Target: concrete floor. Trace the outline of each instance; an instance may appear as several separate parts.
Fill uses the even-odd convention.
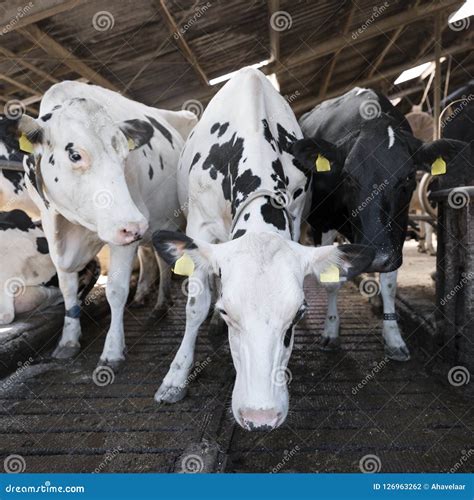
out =
[[[276,431],[248,433],[234,424],[228,409],[234,374],[226,343],[215,352],[208,339],[205,324],[198,342],[197,361],[203,363],[190,387],[188,397],[176,404],[158,407],[152,399],[179,344],[184,326],[184,296],[179,282],[174,282],[175,307],[159,325],[149,319],[150,308],[127,310],[125,325],[128,349],[127,363],[111,385],[97,386],[91,378],[102,348],[109,318],[88,323],[81,354],[72,362],[58,363],[48,359],[49,351],[40,352],[31,365],[27,363],[9,378],[0,382],[0,463],[13,454],[22,456],[26,472],[138,472],[181,471],[197,460],[198,469],[237,472],[357,472],[372,465],[384,472],[448,471],[454,467],[461,472],[473,471],[473,459],[463,461],[463,457],[474,447],[474,412],[472,400],[465,399],[459,390],[442,381],[435,381],[425,370],[426,361],[413,352],[412,360],[406,363],[385,361],[381,339],[381,322],[354,284],[345,285],[341,294],[342,350],[335,353],[322,352],[316,347],[324,320],[325,292],[309,281],[307,285],[308,314],[297,328],[295,348],[290,363],[290,413],[287,422]],[[203,446],[215,451],[207,455],[200,452]]]

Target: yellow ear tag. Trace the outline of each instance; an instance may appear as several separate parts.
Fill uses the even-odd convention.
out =
[[[320,282],[324,283],[339,282],[340,278],[339,273],[339,268],[334,264],[328,267],[324,272],[320,273]]]
[[[432,163],[431,168],[431,175],[442,175],[446,173],[446,163],[442,157],[439,157]]]
[[[174,273],[179,275],[186,276],[191,276],[194,271],[194,262],[187,254],[183,254],[175,263],[173,270]]]
[[[315,162],[316,170],[316,171],[321,172],[326,172],[331,170],[330,165],[330,163],[328,159],[320,154],[319,153]]]
[[[128,147],[130,151],[135,149],[135,142],[132,140],[134,139],[128,138]]]
[[[21,151],[28,153],[33,153],[33,145],[28,139],[25,134],[21,134],[20,138],[19,139],[19,146]]]

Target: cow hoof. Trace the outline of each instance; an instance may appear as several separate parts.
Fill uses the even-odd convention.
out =
[[[180,387],[161,385],[157,392],[156,392],[154,397],[155,401],[159,404],[164,403],[173,403],[177,402],[181,400],[186,396],[187,392],[187,387]]]
[[[168,313],[171,308],[172,304],[171,304],[167,306],[160,306],[153,309],[151,313],[151,317],[156,320],[159,320],[165,317]]]
[[[134,300],[130,303],[130,307],[133,308],[141,308],[145,306],[145,300],[144,298],[139,300],[133,299]]]
[[[52,354],[52,357],[56,359],[69,359],[74,357],[79,354],[80,350],[80,345],[63,345],[65,346],[58,345],[55,349]]]
[[[320,350],[325,351],[335,351],[339,350],[341,346],[341,342],[339,337],[326,337],[322,336],[318,346]]]
[[[98,367],[106,366],[112,369],[114,373],[116,373],[123,367],[125,360],[123,357],[122,359],[112,360],[104,360],[100,359],[97,366]]]
[[[391,347],[385,346],[385,353],[388,358],[392,360],[403,362],[407,361],[410,359],[410,355],[409,350],[406,346],[395,347]]]

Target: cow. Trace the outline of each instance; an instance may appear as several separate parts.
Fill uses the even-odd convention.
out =
[[[187,210],[186,234],[164,231],[154,233],[153,242],[160,255],[170,264],[191,275],[187,285],[186,325],[183,340],[155,397],[158,403],[174,403],[185,396],[193,363],[196,338],[200,326],[207,316],[211,303],[210,281],[216,276],[219,282],[219,292],[215,307],[227,325],[230,348],[236,372],[232,401],[232,412],[238,424],[247,430],[272,429],[282,424],[288,412],[288,391],[284,378],[293,345],[293,329],[307,309],[302,283],[306,275],[319,276],[329,268],[343,276],[363,269],[373,258],[373,252],[365,247],[351,246],[312,248],[298,244],[301,216],[309,183],[307,173],[295,164],[290,148],[292,142],[302,137],[301,131],[288,104],[259,70],[245,67],[229,80],[212,99],[186,143],[178,168],[178,190],[180,202]]]
[[[59,289],[56,270],[49,254],[49,247],[40,223],[33,221],[26,212],[18,209],[0,212],[0,253],[2,257],[2,264],[0,268],[0,325],[11,324],[17,314],[39,310],[62,303],[63,299]],[[80,272],[78,294],[78,300],[82,302],[97,280],[99,267],[95,258]]]
[[[41,102],[39,119],[34,119],[25,114],[18,121],[18,131],[32,153],[25,163],[28,192],[40,209],[43,226],[49,245],[51,257],[56,268],[66,310],[62,334],[53,356],[60,359],[74,357],[80,350],[80,305],[77,298],[78,272],[107,242],[110,249],[110,262],[106,294],[111,311],[111,321],[99,363],[117,370],[125,358],[125,344],[123,318],[133,260],[138,246],[150,243],[151,233],[159,229],[178,229],[183,223],[178,201],[176,183],[176,168],[184,140],[197,121],[193,113],[186,111],[175,112],[156,109],[131,100],[115,92],[96,86],[70,81],[54,84],[46,93]],[[159,258],[160,284],[156,309],[166,308],[170,299],[169,289],[170,281],[169,270]]]
[[[35,218],[39,218],[39,211],[27,191],[25,181],[25,175],[23,171],[18,171],[5,168],[0,168],[0,210],[7,211],[17,209],[25,211],[31,216]],[[18,142],[16,136],[16,120],[5,115],[0,115],[0,161],[16,163],[20,167],[24,156],[18,148]]]
[[[292,150],[299,164],[313,173],[311,209],[307,219],[312,227],[316,244],[330,243],[336,230],[352,242],[371,246],[375,251],[375,258],[366,271],[380,273],[380,285],[383,304],[383,336],[386,355],[392,360],[407,361],[411,355],[400,333],[395,308],[397,270],[402,265],[402,250],[407,228],[409,203],[415,186],[417,169],[426,170],[441,156],[446,163],[448,172],[465,143],[443,139],[425,144],[414,137],[405,118],[385,96],[370,89],[355,88],[341,96],[324,102],[301,117],[299,121],[305,138],[293,144]],[[328,287],[328,309],[321,344],[323,350],[339,349],[339,332],[340,322],[337,306],[338,285]],[[319,170],[314,161],[321,157],[329,161],[329,168]]]

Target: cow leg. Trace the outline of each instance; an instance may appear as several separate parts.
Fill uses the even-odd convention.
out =
[[[384,315],[383,326],[383,335],[385,346],[385,354],[391,359],[398,361],[406,361],[410,359],[409,350],[401,336],[398,325],[395,312],[395,301],[397,278],[398,270],[386,273],[380,273],[380,281]]]
[[[133,307],[144,307],[145,301],[157,279],[157,265],[153,249],[145,246],[141,246],[138,248],[139,272],[139,277],[134,298],[130,306]]]
[[[0,291],[0,325],[5,325],[10,323],[15,319],[14,295],[7,293],[4,286],[1,286]]]
[[[166,402],[171,403],[179,401],[186,395],[187,389],[188,377],[193,365],[195,345],[199,328],[207,316],[211,301],[211,291],[207,271],[196,269],[190,279],[195,281],[199,293],[188,296],[186,308],[186,326],[183,339],[176,355],[160,387],[155,395],[155,400],[159,403]]]
[[[338,295],[341,284],[333,284],[331,285],[324,285],[327,292],[328,301],[328,305],[324,327],[319,346],[320,350],[330,351],[340,349],[339,329],[340,331],[340,318],[338,313],[337,302]]]
[[[78,273],[74,272],[65,272],[58,269],[57,271],[59,284],[60,289],[64,298],[65,310],[64,324],[61,337],[57,346],[51,355],[55,358],[60,359],[68,359],[78,354],[80,350],[80,344],[79,340],[81,335],[80,316],[81,307],[78,297],[78,292],[79,282]]]
[[[437,255],[433,245],[433,228],[430,224],[426,222],[426,228],[425,232],[426,236],[425,235],[426,241],[426,250],[428,251],[429,255],[433,256]]]
[[[122,246],[110,245],[110,265],[108,279],[106,289],[106,295],[111,311],[111,321],[109,329],[106,336],[104,348],[100,358],[100,364],[109,366],[114,370],[118,369],[124,358],[125,343],[123,322],[124,308],[128,297],[132,267],[137,245],[132,245]]]
[[[153,317],[159,319],[166,315],[170,307],[174,306],[171,296],[171,270],[169,265],[155,252],[156,262],[157,260],[160,275],[158,295],[156,304],[152,312]]]

